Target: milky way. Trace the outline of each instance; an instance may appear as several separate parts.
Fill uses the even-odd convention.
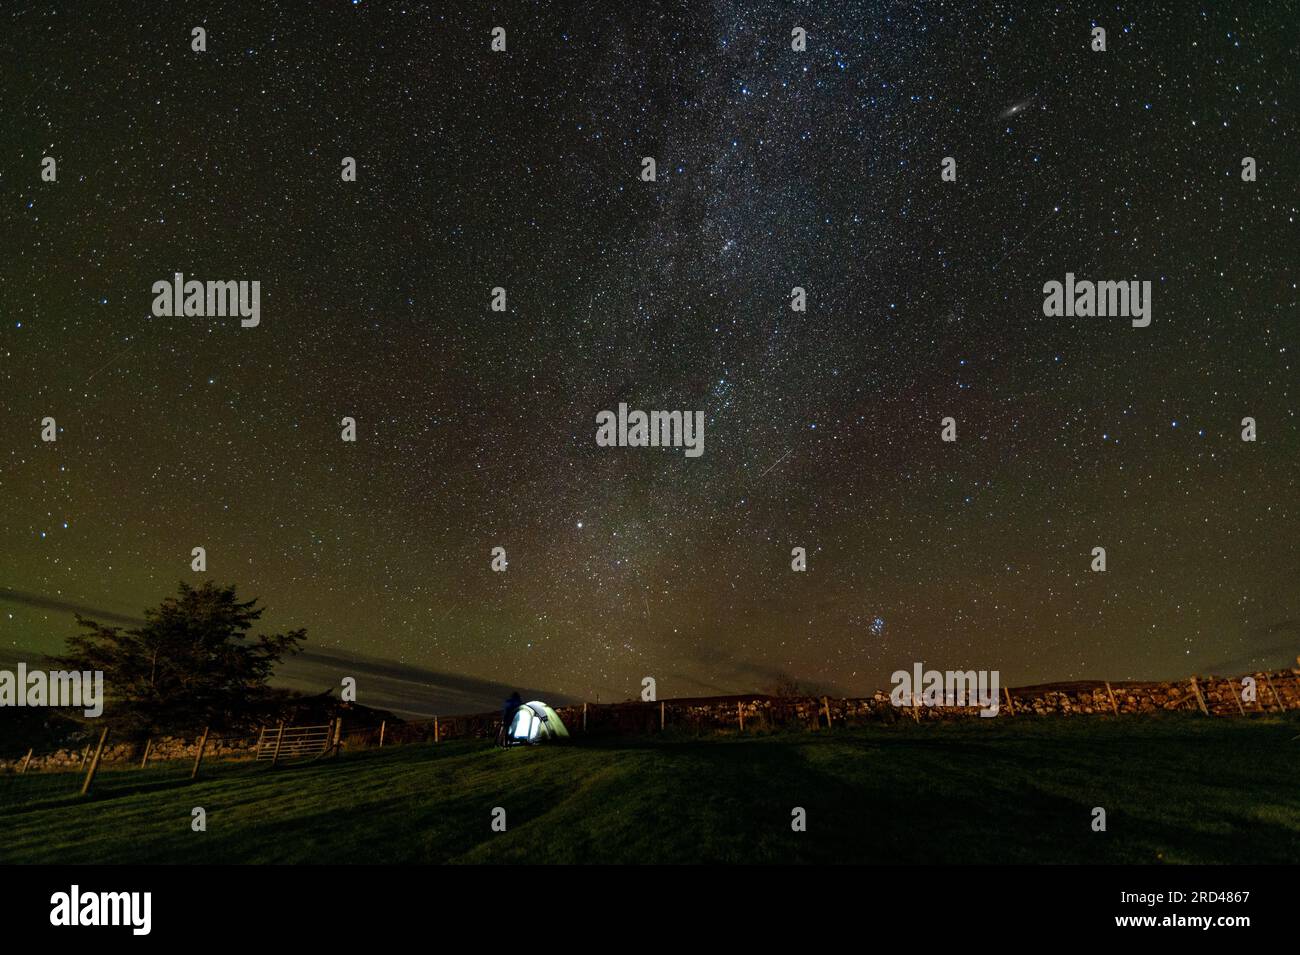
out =
[[[786,676],[840,693],[866,693],[918,660],[929,666],[1001,669],[1004,685],[1052,679],[1154,677],[1289,661],[1297,649],[1296,211],[1296,64],[1284,8],[1154,3],[1009,14],[1007,5],[712,3],[672,5],[274,5],[229,16],[176,5],[98,4],[96,20],[43,4],[7,5],[0,37],[6,94],[0,122],[6,249],[1,265],[0,587],[33,598],[0,603],[0,648],[54,650],[74,628],[66,604],[134,617],[188,578],[191,548],[207,548],[208,576],[264,598],[270,626],[306,626],[312,645],[591,698],[628,698],[652,674],[660,696],[766,688]],[[704,410],[706,453],[596,446],[595,414],[619,406]],[[1153,282],[1154,321],[1044,317],[1042,285],[1066,275]],[[261,281],[261,321],[152,316],[150,285],[173,275]],[[1095,17],[1109,35],[1106,53],[1088,48]],[[1240,440],[1242,417],[1257,418],[1259,441]],[[343,416],[356,418],[357,443],[339,441]],[[808,572],[791,571],[791,548],[807,548]],[[492,288],[508,289],[508,311],[489,310]],[[40,441],[43,417],[58,420],[58,442]],[[508,571],[490,570],[491,547],[506,548]],[[1242,157],[1258,160],[1258,181],[1241,181]],[[1089,571],[1095,546],[1107,548],[1107,572]],[[207,52],[190,50],[192,27],[207,29]],[[357,159],[357,182],[340,180],[342,157]],[[58,160],[57,182],[40,180],[44,156]],[[807,312],[790,310],[793,287],[807,289]],[[506,28],[507,52],[489,49],[495,25]],[[791,50],[793,27],[807,29],[807,52]],[[656,159],[657,181],[641,181],[642,157]],[[957,181],[941,181],[943,157],[956,160]],[[958,440],[939,439],[950,415]]]

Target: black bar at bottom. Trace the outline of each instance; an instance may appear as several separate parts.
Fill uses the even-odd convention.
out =
[[[126,944],[202,939],[205,945],[284,935],[302,942],[371,941],[430,930],[474,932],[479,944],[511,944],[511,937],[566,945],[603,939],[609,945],[636,935],[663,945],[706,936],[733,943],[769,944],[778,925],[811,938],[846,932],[872,944],[924,945],[962,937],[1015,939],[1025,931],[1050,932],[1055,940],[1124,936],[1183,939],[1195,934],[1230,944],[1262,929],[1269,936],[1294,925],[1293,867],[1148,867],[1030,866],[771,867],[388,867],[336,866],[99,867],[11,866],[0,869],[0,924],[6,943],[33,936],[120,937]],[[94,926],[51,923],[72,921],[73,885],[80,908],[75,920],[96,919],[100,910],[126,924]],[[148,934],[142,932],[144,896],[114,896],[104,904],[102,893],[148,893]]]

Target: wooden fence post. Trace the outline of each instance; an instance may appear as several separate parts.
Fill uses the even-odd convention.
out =
[[[92,760],[81,789],[81,795],[85,796],[90,790],[95,775],[97,771],[108,732],[107,726],[102,732]]]
[[[331,749],[332,747],[334,755],[337,755],[341,749],[341,733],[343,721],[341,717],[337,717],[333,722],[333,735]]]
[[[1119,712],[1116,700],[1111,686],[1107,680],[1105,684],[1114,715],[1118,716]]]
[[[381,722],[381,728],[379,736],[379,740],[378,744],[379,748],[382,748],[384,744],[384,740],[386,729],[386,719]]]
[[[1204,715],[1210,715],[1200,691],[1196,677],[1194,676],[1190,678],[1191,685],[1197,700],[1199,706]]]
[[[18,774],[25,774],[31,760],[33,752],[33,749],[29,747],[28,751],[19,770]]]
[[[823,696],[822,701],[825,711],[827,722],[827,726],[828,730],[832,728],[832,717],[827,696]]]
[[[1236,685],[1232,680],[1228,680],[1231,689],[1230,694],[1238,707],[1241,716],[1246,716],[1245,711],[1240,699],[1240,696]]]
[[[440,729],[439,718],[435,715],[433,722],[434,722],[434,742],[437,743],[440,741]]]
[[[1264,670],[1264,675],[1280,711],[1285,712],[1285,707],[1282,703],[1280,698],[1271,680],[1271,678],[1268,672]]]
[[[584,734],[587,730],[587,723],[588,705],[585,701],[583,704],[582,719],[582,727]]]
[[[277,732],[272,760],[273,767],[277,764],[282,742],[284,729],[284,723],[282,719],[278,725]]]
[[[206,726],[199,742],[195,761],[192,770],[191,779],[195,779],[199,771],[209,734],[209,727]]]
[[[663,732],[665,725],[665,703],[661,699],[660,704],[660,728]]]
[[[151,738],[147,738],[140,767],[142,770],[146,768],[147,762],[151,749]]]
[[[742,705],[739,700],[737,703],[737,708],[739,727],[740,732],[744,732],[744,717]]]
[[[1014,704],[1011,696],[1009,687],[1003,687],[1007,705],[1007,709],[1011,716],[1015,716]]]

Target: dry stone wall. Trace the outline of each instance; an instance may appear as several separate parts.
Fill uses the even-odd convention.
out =
[[[573,704],[555,708],[571,733],[626,735],[654,733],[664,729],[697,733],[825,726],[828,718],[832,726],[905,720],[926,721],[978,718],[978,707],[932,706],[894,707],[886,690],[864,698],[799,698],[751,695],[605,704]],[[1199,677],[1178,681],[1059,684],[1003,689],[997,718],[1094,714],[1123,716],[1173,711],[1199,712],[1218,717],[1238,717],[1300,709],[1300,669],[1285,669],[1231,677]],[[394,723],[385,728],[385,745],[442,740],[495,738],[501,716],[498,712],[441,717],[436,722]],[[209,737],[204,759],[239,759],[256,757],[257,736],[233,738]],[[150,744],[149,762],[195,758],[199,736],[154,739]],[[33,755],[26,771],[76,770],[85,762],[86,750],[78,748]],[[136,742],[107,745],[101,764],[140,763],[145,744]],[[380,730],[371,726],[348,732],[346,722],[342,738],[344,749],[377,745]],[[1241,694],[1245,675],[1255,680],[1255,700],[1243,702]],[[0,772],[18,771],[24,759],[0,760]]]
[[[33,754],[26,771],[58,771],[77,770],[85,764],[94,750],[94,742],[89,742],[84,747],[66,748],[43,754]],[[193,760],[197,754],[200,735],[189,737],[165,737],[152,740],[149,745],[149,764],[173,760]],[[257,737],[224,738],[209,736],[204,752],[204,759],[227,759],[252,758],[256,756]],[[101,766],[116,764],[141,764],[145,750],[144,742],[113,743],[109,741],[101,757]],[[11,759],[0,759],[0,772],[15,771],[23,767],[25,756]]]

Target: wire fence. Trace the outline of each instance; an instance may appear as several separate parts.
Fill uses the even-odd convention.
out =
[[[375,725],[350,725],[341,717],[324,724],[263,726],[254,734],[199,732],[144,740],[112,741],[107,730],[83,735],[60,748],[37,753],[34,747],[15,759],[0,760],[0,813],[61,802],[70,798],[174,787],[198,779],[225,778],[281,765],[293,765],[351,751],[451,740],[495,739],[502,715],[494,712],[408,721],[384,720]],[[967,717],[981,711],[979,706],[931,705],[916,697],[899,706],[889,693],[864,698],[790,697],[755,695],[559,706],[554,709],[572,735],[630,735],[672,732],[700,735],[722,732],[762,732],[795,728],[818,729],[879,723],[918,722]],[[1300,710],[1300,669],[1260,672],[1236,678],[1196,677],[1164,683],[1086,683],[1002,690],[996,715],[1000,718],[1080,714],[1123,716],[1170,711],[1198,711],[1205,716],[1252,716]]]
[[[118,742],[112,741],[107,730],[72,741],[69,745],[38,754],[32,748],[0,774],[0,810],[37,807],[72,797],[175,787],[199,778],[212,779],[255,770],[259,763],[290,765],[327,755],[338,746],[339,721],[322,725],[262,727],[257,734],[215,734],[206,729],[197,734]]]

